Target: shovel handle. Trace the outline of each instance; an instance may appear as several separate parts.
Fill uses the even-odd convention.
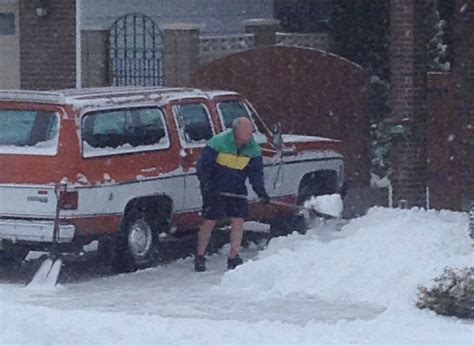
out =
[[[296,209],[301,210],[307,209],[305,207],[289,203],[277,201],[270,200],[270,204],[287,207]],[[240,194],[231,193],[227,192],[221,192],[220,194],[223,196],[229,197],[242,199],[249,200],[249,199],[246,195]]]
[[[306,210],[310,211],[313,215],[327,219],[332,219],[336,218],[335,216],[319,212],[313,208],[309,207],[302,206],[290,203],[278,201],[274,201],[270,200],[270,204],[291,208],[301,211]],[[249,200],[249,198],[245,195],[226,192],[219,193],[223,196]]]
[[[231,193],[229,192],[220,192],[220,195],[227,197],[237,198],[242,199],[249,200],[249,199],[247,195]]]

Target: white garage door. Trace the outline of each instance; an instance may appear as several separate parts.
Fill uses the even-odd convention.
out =
[[[17,0],[0,0],[0,84],[0,89],[16,89],[20,87],[19,47],[19,8]]]

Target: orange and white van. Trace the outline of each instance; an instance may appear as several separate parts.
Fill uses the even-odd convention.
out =
[[[195,167],[202,149],[211,136],[228,128],[235,117],[246,115],[254,122],[256,140],[262,145],[266,188],[273,200],[300,203],[312,195],[334,193],[342,187],[343,173],[343,160],[340,141],[320,137],[284,135],[268,130],[250,103],[238,93],[227,91],[204,91],[195,89],[150,87],[146,88],[120,88],[76,89],[46,92],[34,91],[0,91],[0,255],[5,259],[22,259],[29,250],[47,249],[52,244],[56,218],[58,227],[57,240],[62,251],[74,251],[94,240],[113,239],[116,257],[137,268],[151,264],[160,250],[160,237],[174,236],[197,229],[200,222],[201,197]],[[282,217],[283,210],[259,204],[251,192],[251,219],[271,221]]]

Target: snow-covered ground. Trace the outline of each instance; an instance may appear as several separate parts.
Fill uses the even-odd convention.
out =
[[[0,343],[81,343],[226,344],[246,344],[389,343],[472,344],[474,340],[474,323],[419,310],[414,305],[418,286],[441,274],[445,266],[465,266],[474,264],[474,249],[468,234],[468,215],[463,213],[373,208],[366,216],[350,221],[342,227],[334,222],[318,223],[305,235],[296,234],[272,240],[266,249],[258,252],[255,246],[244,250],[245,264],[233,271],[225,272],[226,248],[209,258],[209,270],[204,273],[193,273],[191,258],[130,274],[107,276],[65,283],[53,290],[24,289],[20,283],[0,283]]]

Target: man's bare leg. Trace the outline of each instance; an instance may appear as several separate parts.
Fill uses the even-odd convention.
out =
[[[235,258],[239,253],[243,237],[243,229],[244,219],[242,218],[232,218],[231,221],[230,241],[231,245],[231,246],[229,258]]]
[[[198,239],[197,250],[196,254],[199,256],[204,256],[211,237],[213,229],[214,229],[216,222],[216,220],[204,220],[200,227],[198,234]]]

